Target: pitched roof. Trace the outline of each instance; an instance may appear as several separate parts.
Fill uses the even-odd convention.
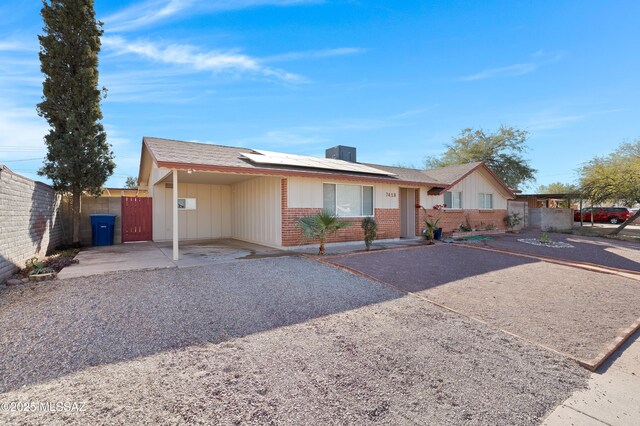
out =
[[[446,183],[441,181],[429,173],[429,171],[404,167],[391,166],[369,163],[363,163],[363,164],[396,174],[400,180],[424,183],[443,185]]]
[[[398,176],[379,175],[335,170],[323,170],[280,165],[258,164],[244,158],[242,154],[256,153],[251,149],[210,144],[172,140],[152,137],[143,137],[143,143],[148,149],[157,165],[171,168],[175,166],[187,167],[191,165],[198,167],[235,170],[240,169],[257,173],[261,171],[280,172],[287,174],[295,173],[306,175],[338,175],[346,177],[361,177],[371,180],[409,182],[434,186],[440,183],[435,180],[429,180],[428,176],[423,174],[418,170],[375,165],[375,168],[394,173]]]
[[[484,163],[480,162],[472,162],[466,164],[454,165],[433,169],[424,170],[424,172],[438,181],[451,186]]]
[[[443,191],[454,185],[476,169],[485,168],[509,194],[514,195],[496,175],[481,162],[474,162],[466,164],[449,166],[435,169],[425,170],[368,163],[361,164],[395,174],[397,176],[390,176],[367,174],[334,170],[323,170],[280,165],[258,164],[251,161],[242,155],[257,152],[251,149],[194,142],[189,142],[151,137],[143,137],[143,143],[148,149],[157,164],[168,168],[193,165],[195,169],[199,167],[241,171],[236,168],[257,173],[261,171],[275,172],[287,174],[318,175],[339,175],[350,178],[364,177],[368,180],[393,181],[422,184],[437,188]]]
[[[190,164],[252,168],[255,167],[252,163],[242,160],[239,153],[252,153],[250,149],[202,143],[181,141],[151,137],[144,137],[143,142],[148,148],[157,162],[164,162]]]

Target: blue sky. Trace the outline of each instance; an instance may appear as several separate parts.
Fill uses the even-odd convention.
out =
[[[639,1],[484,1],[186,0],[96,1],[97,16],[106,23],[100,62],[101,83],[109,90],[103,104],[104,124],[116,155],[117,169],[106,185],[121,186],[128,175],[137,175],[142,136],[154,136],[321,156],[325,148],[339,144],[357,146],[359,161],[420,165],[424,156],[437,154],[466,126],[494,130],[503,123],[531,131],[528,156],[539,171],[537,184],[574,181],[578,165],[596,155],[606,154],[622,142],[640,137],[639,101],[640,49]],[[0,6],[0,162],[35,180],[45,150],[42,140],[48,125],[34,112],[41,95],[37,36],[42,27],[39,1],[5,0]]]

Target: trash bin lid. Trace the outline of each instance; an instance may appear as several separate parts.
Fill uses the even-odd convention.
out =
[[[107,223],[112,225],[116,223],[115,222],[116,215],[110,214],[91,214],[90,217],[91,224],[93,225],[101,223]]]

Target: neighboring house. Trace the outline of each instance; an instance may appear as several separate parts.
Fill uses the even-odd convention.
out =
[[[378,222],[378,239],[416,238],[421,233],[423,213],[419,206],[429,209],[438,204],[447,204],[441,223],[446,233],[468,221],[477,227],[482,223],[502,228],[508,200],[515,196],[482,162],[431,170],[421,170],[372,164],[356,163],[356,148],[340,146],[327,150],[327,158],[308,157],[250,149],[145,137],[143,141],[139,176],[140,190],[146,190],[152,199],[152,233],[154,241],[173,241],[176,259],[178,241],[229,238],[276,247],[289,247],[312,243],[304,239],[297,225],[298,218],[327,209],[353,224],[330,237],[330,242],[360,241],[363,237],[360,222],[364,216],[374,216]]]

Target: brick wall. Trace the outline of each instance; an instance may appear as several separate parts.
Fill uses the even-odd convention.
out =
[[[468,216],[469,222],[473,228],[478,228],[483,224],[485,225],[490,224],[494,225],[496,229],[506,229],[503,221],[508,211],[502,209],[488,210],[467,209],[465,210],[458,210],[454,211],[448,210],[441,211],[442,215],[438,226],[443,228],[443,232],[451,232],[462,224],[466,224]],[[423,221],[425,216],[423,209],[417,209],[417,232],[420,233],[422,228],[425,226]],[[437,218],[438,210],[428,209],[427,211],[430,217]]]
[[[313,239],[305,238],[297,224],[299,218],[312,215],[321,212],[322,209],[316,208],[289,208],[287,196],[287,179],[281,179],[281,186],[282,220],[282,246],[294,246],[318,243]],[[376,208],[374,212],[374,217],[378,225],[377,234],[377,239],[391,239],[400,237],[400,209],[386,209]],[[350,222],[350,225],[340,230],[335,234],[328,237],[327,242],[364,241],[364,233],[361,227],[362,218],[342,218],[343,221]]]
[[[0,283],[9,277],[20,268],[24,267],[25,261],[34,256],[43,256],[63,242],[66,228],[62,222],[61,203],[61,197],[55,193],[51,187],[16,174],[5,167],[0,166]]]

